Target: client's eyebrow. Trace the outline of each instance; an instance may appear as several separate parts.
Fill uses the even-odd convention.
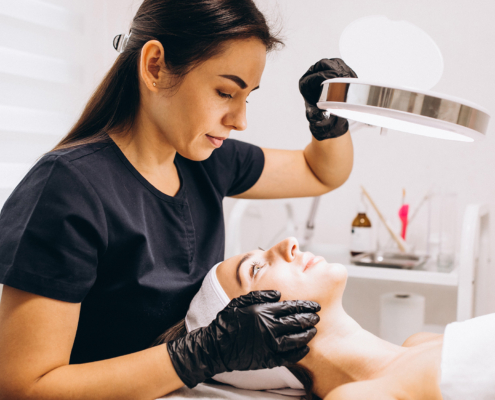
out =
[[[249,259],[255,254],[251,253],[248,253],[243,256],[243,257],[239,262],[236,269],[236,278],[240,286],[242,286],[242,284],[240,278],[240,269],[243,263]]]

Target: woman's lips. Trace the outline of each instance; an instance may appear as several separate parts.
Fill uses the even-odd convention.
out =
[[[220,148],[222,145],[224,140],[228,138],[214,137],[215,136],[206,135],[207,138],[212,144],[215,148]]]
[[[305,258],[305,262],[306,261],[304,266],[303,271],[304,272],[309,268],[324,260],[324,258],[320,256],[314,256],[313,254],[309,253],[309,256],[307,262]]]

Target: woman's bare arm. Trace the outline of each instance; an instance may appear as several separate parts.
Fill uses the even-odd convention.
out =
[[[304,150],[288,150],[264,149],[265,163],[262,174],[254,186],[245,192],[233,197],[251,199],[262,199],[285,198],[319,196],[337,188],[347,180],[352,170],[353,162],[353,147],[350,132],[337,138],[319,141],[313,138],[311,143]]]
[[[112,359],[79,365],[68,365],[79,319],[80,305],[50,299],[5,286],[0,304],[0,400],[14,400],[33,399],[40,400],[111,399],[154,400],[183,386],[172,365],[166,346],[162,345],[135,353]]]

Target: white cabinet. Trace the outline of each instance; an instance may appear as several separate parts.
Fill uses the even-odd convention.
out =
[[[484,285],[487,281],[484,276],[488,273],[489,263],[489,217],[488,206],[474,204],[468,206],[465,211],[461,241],[461,247],[457,267],[453,272],[447,273],[416,270],[404,270],[396,269],[347,265],[349,279],[356,278],[397,282],[404,282],[422,285],[446,286],[455,288],[457,292],[457,320],[462,321],[484,313],[485,306],[481,302],[489,288]]]

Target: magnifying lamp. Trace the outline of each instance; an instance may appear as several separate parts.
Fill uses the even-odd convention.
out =
[[[424,91],[396,85],[385,85],[355,78],[336,78],[322,82],[322,92],[317,106],[321,109],[326,110],[331,114],[351,120],[378,127],[436,138],[465,142],[470,142],[485,138],[490,117],[487,110],[471,102],[451,96],[429,91]],[[308,244],[311,240],[319,197],[315,197],[307,222],[304,243]]]
[[[335,115],[351,120],[383,128],[437,138],[466,142],[471,142],[485,137],[490,117],[487,110],[471,102],[443,94],[404,87],[379,84],[354,78],[335,78],[322,83],[322,92],[317,106]]]

